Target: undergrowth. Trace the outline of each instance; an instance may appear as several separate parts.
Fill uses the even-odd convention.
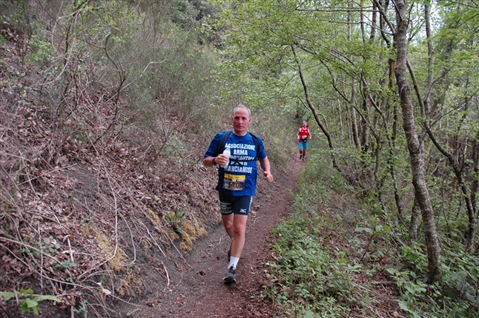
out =
[[[422,241],[414,242],[409,240],[406,229],[387,213],[377,213],[377,207],[363,200],[332,171],[324,158],[312,153],[302,176],[290,219],[282,222],[272,230],[277,239],[274,248],[275,261],[269,263],[269,283],[264,286],[263,295],[282,307],[289,316],[298,317],[478,317],[478,259],[464,252],[464,246],[458,243],[443,248],[443,285],[432,285],[427,283],[427,255]]]
[[[348,231],[348,224],[352,221],[353,211],[349,200],[335,194],[333,189],[345,189],[345,185],[336,176],[328,175],[326,166],[311,164],[303,175],[295,200],[291,218],[272,229],[277,239],[274,249],[277,260],[270,263],[269,285],[265,287],[264,294],[285,308],[287,315],[294,316],[343,317],[351,314],[353,308],[364,307],[368,301],[368,287],[355,279],[358,275],[370,277],[370,270],[353,259],[355,247],[354,231]],[[337,206],[324,206],[332,200],[337,200]],[[314,163],[318,162],[316,155],[311,155],[309,162]]]

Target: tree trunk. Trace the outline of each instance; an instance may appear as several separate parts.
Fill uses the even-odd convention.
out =
[[[409,236],[411,243],[416,241],[418,232],[419,224],[420,208],[418,203],[416,199],[415,198],[411,213],[411,218],[409,228]]]
[[[370,129],[368,125],[368,122],[370,122],[369,114],[370,104],[371,102],[366,92],[364,95],[365,97],[362,104],[363,115],[361,118],[360,124],[361,138],[361,150],[363,153],[367,153],[369,149],[370,141]]]
[[[403,126],[406,136],[408,149],[410,156],[413,184],[415,191],[415,196],[421,209],[424,227],[426,244],[428,259],[428,282],[431,283],[442,282],[441,259],[441,251],[438,238],[433,209],[425,179],[424,155],[423,146],[419,140],[416,129],[414,111],[412,106],[411,91],[407,78],[407,59],[408,51],[407,32],[408,28],[407,5],[407,0],[396,0],[396,28],[395,40],[397,51],[397,60],[395,72],[402,112],[403,118]]]
[[[475,176],[479,176],[479,133],[473,141],[473,168],[474,174]],[[474,178],[471,184],[471,201],[474,212],[475,216],[476,215],[478,211],[477,204],[476,193],[478,193],[479,187],[479,178],[477,177],[475,178]]]

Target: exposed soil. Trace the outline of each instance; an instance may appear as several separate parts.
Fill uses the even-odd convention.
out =
[[[295,190],[297,185],[297,178],[300,165],[292,161],[286,172],[274,171],[275,180],[272,184],[259,180],[257,191],[247,225],[246,236],[246,243],[237,270],[237,284],[225,285],[222,280],[228,264],[227,257],[230,241],[221,223],[211,229],[208,236],[196,242],[194,249],[186,258],[190,268],[174,277],[170,277],[169,286],[152,293],[146,305],[136,317],[270,317],[281,314],[281,310],[273,305],[271,301],[261,296],[263,282],[266,278],[265,272],[267,268],[265,264],[271,257],[270,229],[289,215]]]

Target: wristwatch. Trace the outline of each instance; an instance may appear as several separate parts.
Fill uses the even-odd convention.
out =
[[[212,161],[212,165],[216,165],[217,164],[216,161],[216,157],[213,157]]]

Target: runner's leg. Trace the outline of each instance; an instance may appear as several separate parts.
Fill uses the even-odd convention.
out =
[[[245,244],[245,240],[246,224],[253,197],[247,196],[233,197],[219,193],[223,225],[226,231],[232,239],[231,249],[228,255],[229,259],[229,263],[224,281],[228,284],[236,282],[236,267],[238,263]]]
[[[234,239],[234,232],[233,228],[234,218],[234,214],[230,213],[232,214],[224,215],[223,213],[222,217],[223,225],[226,231],[230,238]]]
[[[233,243],[231,249],[231,256],[234,257],[240,258],[242,252],[245,244],[245,237],[246,225],[248,217],[247,215],[242,215],[237,214],[234,215],[233,228]]]

